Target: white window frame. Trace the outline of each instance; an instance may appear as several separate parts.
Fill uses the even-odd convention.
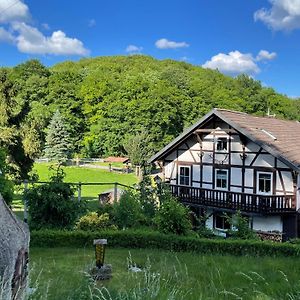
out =
[[[261,171],[257,171],[257,181],[256,179],[257,187],[257,194],[262,195],[272,195],[273,193],[273,172],[267,172]],[[270,192],[263,192],[259,191],[259,178],[260,174],[264,174],[271,175],[270,182]]]
[[[215,189],[221,190],[228,191],[229,184],[228,175],[228,169],[215,169]],[[226,188],[218,187],[217,184],[217,172],[220,171],[225,171],[226,173]]]
[[[218,230],[219,231],[226,232],[232,228],[231,227],[230,223],[229,226],[230,228],[226,229],[225,228],[221,228],[217,227],[217,222],[216,218],[219,217],[223,218],[225,219],[224,222],[226,222],[226,216],[225,215],[217,214],[214,216],[214,229]]]
[[[219,137],[215,137],[215,152],[218,153],[228,153],[229,151],[229,139],[228,137],[220,136]],[[218,140],[226,140],[227,148],[226,150],[222,149],[224,150],[218,150],[217,148]]]
[[[184,165],[180,165],[179,167],[178,182],[179,185],[187,186],[191,186],[191,166]],[[185,185],[180,183],[180,169],[183,168],[188,168],[189,170],[189,185]]]

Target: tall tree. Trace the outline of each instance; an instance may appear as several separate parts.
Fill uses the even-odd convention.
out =
[[[46,157],[52,160],[60,162],[65,162],[71,155],[72,149],[72,145],[69,132],[66,124],[63,118],[58,109],[54,114],[50,122],[46,138],[45,151]]]

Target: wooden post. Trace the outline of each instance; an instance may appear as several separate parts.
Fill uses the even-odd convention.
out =
[[[28,180],[24,180],[24,192],[23,196],[24,212],[24,222],[27,223],[28,221],[28,208],[26,196],[25,197],[27,190],[28,192]]]
[[[117,196],[118,190],[118,183],[114,183],[114,202],[117,202],[117,198],[118,194]]]
[[[81,182],[79,182],[78,185],[78,202],[82,201],[81,200]]]

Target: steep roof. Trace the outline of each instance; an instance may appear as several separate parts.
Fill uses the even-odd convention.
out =
[[[183,140],[193,134],[194,130],[198,128],[210,118],[215,115],[228,124],[243,135],[247,137],[254,142],[258,144],[265,150],[281,160],[294,169],[300,170],[300,123],[297,121],[282,120],[271,117],[261,117],[239,112],[222,109],[214,109],[196,123],[185,131],[164,148],[152,157],[150,158],[149,162],[153,162],[162,158],[170,151]]]

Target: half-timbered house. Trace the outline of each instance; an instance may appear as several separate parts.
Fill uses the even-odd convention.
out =
[[[218,234],[225,234],[229,226],[223,213],[232,214],[239,210],[244,216],[248,216],[250,226],[259,233],[266,234],[278,234],[285,239],[298,236],[298,211],[300,207],[300,123],[296,121],[281,120],[271,117],[259,117],[240,112],[218,109],[214,109],[152,157],[149,162],[161,165],[164,180],[170,184],[172,193],[178,197],[180,201],[189,206],[198,213],[207,216],[206,225]]]

